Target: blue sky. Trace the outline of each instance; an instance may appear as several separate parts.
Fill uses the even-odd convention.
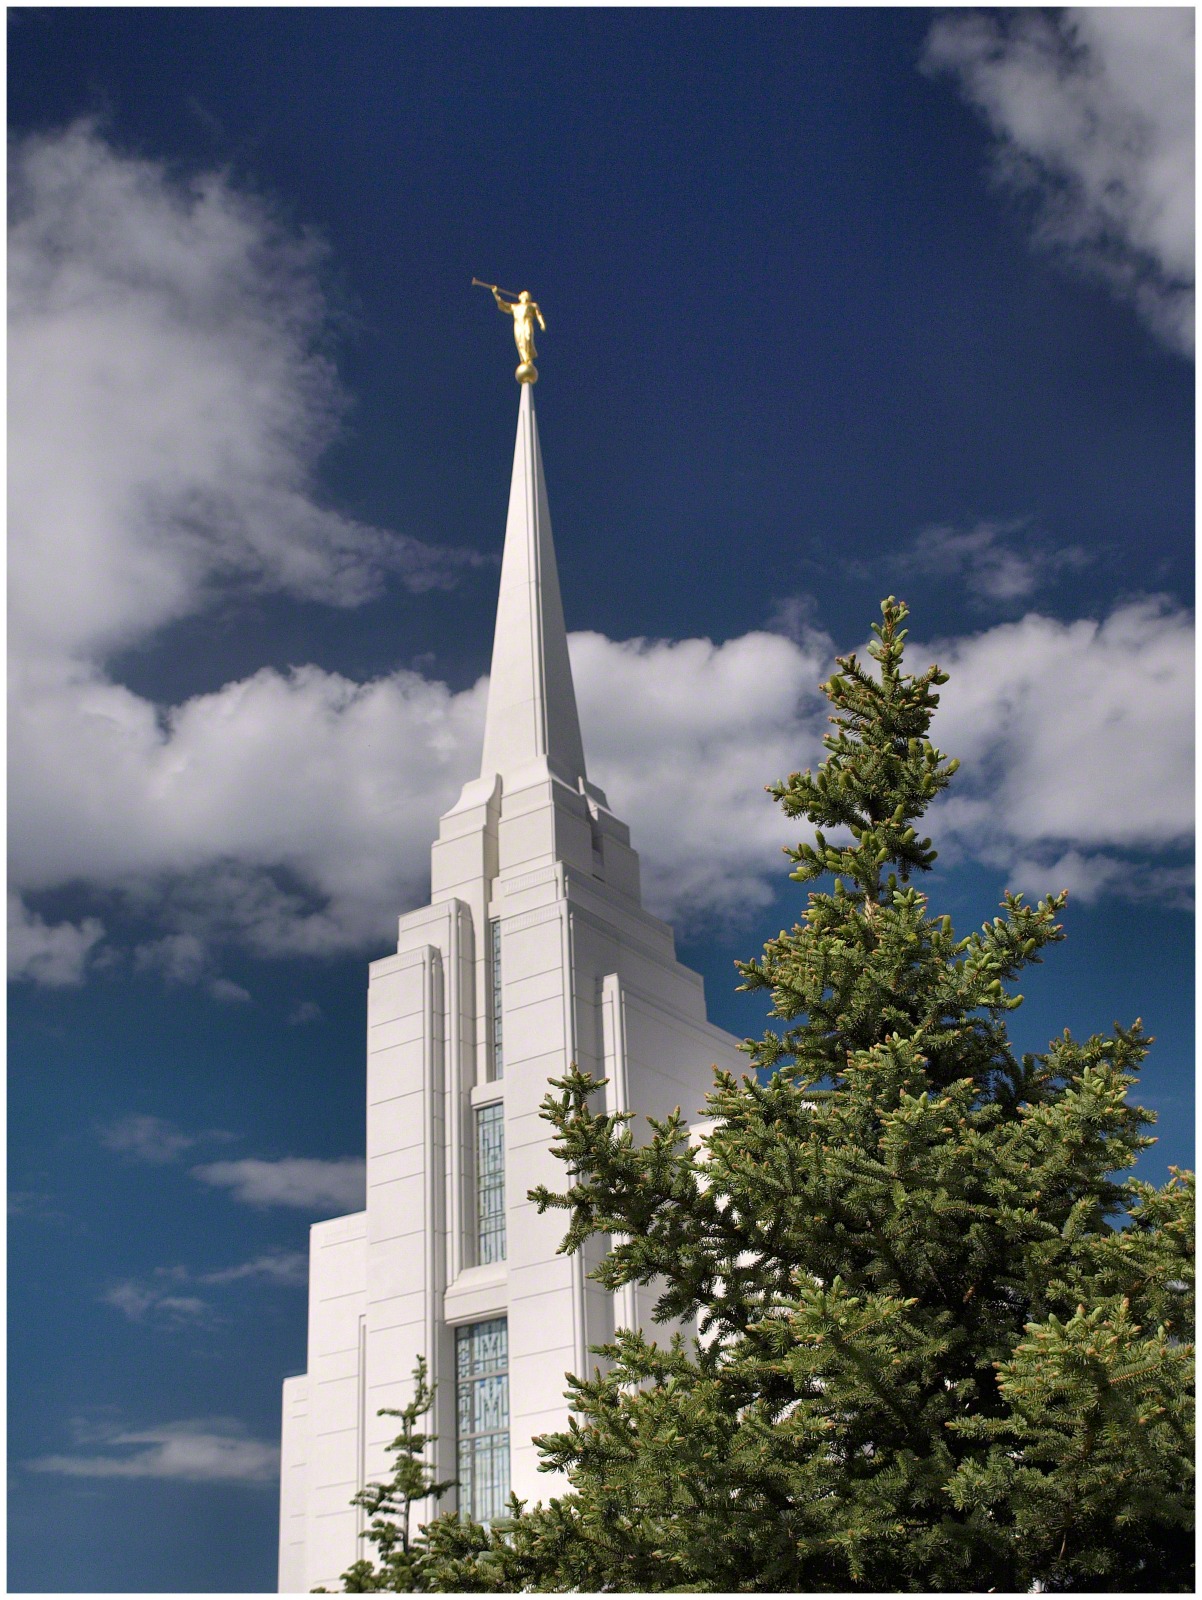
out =
[[[1192,1160],[1193,303],[1192,12],[150,10],[10,9],[10,978],[10,1587],[19,1590],[258,1590],[274,1588],[279,1380],[305,1366],[304,1256],[309,1223],[354,1207],[361,1189],[365,961],[387,951],[393,918],[423,900],[435,822],[477,763],[517,397],[509,332],[473,275],[534,292],[544,309],[538,413],[590,770],[632,827],[650,904],[675,922],[681,956],[705,974],[711,1016],[740,1034],[759,1031],[759,1007],[734,993],[733,966],[799,911],[778,850],[790,837],[762,785],[820,756],[822,679],[835,651],[861,647],[884,593],[910,601],[916,666],[937,658],[951,673],[935,735],[964,771],[930,823],[941,854],[931,896],[965,930],[992,915],[1002,889],[1070,888],[1067,940],[1031,978],[1013,1032],[1024,1049],[1140,1016],[1157,1038],[1140,1095],[1162,1118],[1147,1176]]]

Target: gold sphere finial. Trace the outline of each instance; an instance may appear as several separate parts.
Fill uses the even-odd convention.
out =
[[[537,381],[538,373],[534,363],[537,352],[534,342],[534,321],[544,332],[546,328],[545,320],[538,304],[526,289],[517,294],[499,289],[497,285],[473,278],[472,284],[490,289],[500,310],[512,317],[515,341],[520,359],[514,374],[518,382],[532,384]]]

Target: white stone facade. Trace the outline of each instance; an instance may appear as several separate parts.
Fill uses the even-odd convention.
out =
[[[396,953],[371,964],[369,981],[366,1210],[312,1228],[307,1373],[284,1382],[279,1590],[337,1588],[340,1573],[369,1548],[360,1538],[364,1517],[349,1501],[364,1483],[387,1475],[395,1420],[376,1413],[409,1400],[416,1357],[425,1355],[437,1388],[431,1461],[438,1478],[456,1478],[458,1460],[473,1462],[475,1515],[510,1486],[525,1499],[545,1498],[563,1483],[539,1471],[533,1436],[566,1424],[565,1373],[589,1370],[588,1346],[611,1338],[615,1327],[650,1323],[645,1291],[609,1295],[587,1280],[588,1261],[558,1255],[566,1214],[539,1215],[526,1196],[535,1184],[563,1187],[565,1168],[550,1154],[550,1129],[538,1112],[549,1083],[573,1062],[608,1081],[608,1107],[660,1117],[679,1104],[687,1116],[699,1110],[715,1064],[738,1067],[736,1040],[707,1022],[701,978],[675,961],[673,932],[641,907],[638,859],[602,791],[586,779],[530,384],[522,387],[480,779],[468,783],[433,844],[431,905],[402,916]],[[456,1376],[470,1352],[483,1376]]]

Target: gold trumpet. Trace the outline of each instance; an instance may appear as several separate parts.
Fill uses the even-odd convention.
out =
[[[472,286],[476,286],[485,287],[491,290],[494,294],[499,293],[507,296],[515,300],[520,298],[517,292],[499,289],[497,285],[486,282],[474,277],[472,279]]]

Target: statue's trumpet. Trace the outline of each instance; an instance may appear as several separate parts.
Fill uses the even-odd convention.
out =
[[[521,298],[515,291],[502,290],[495,284],[488,283],[473,277],[472,282],[472,286],[479,286],[488,288],[495,293],[500,293],[506,295],[515,300]]]

